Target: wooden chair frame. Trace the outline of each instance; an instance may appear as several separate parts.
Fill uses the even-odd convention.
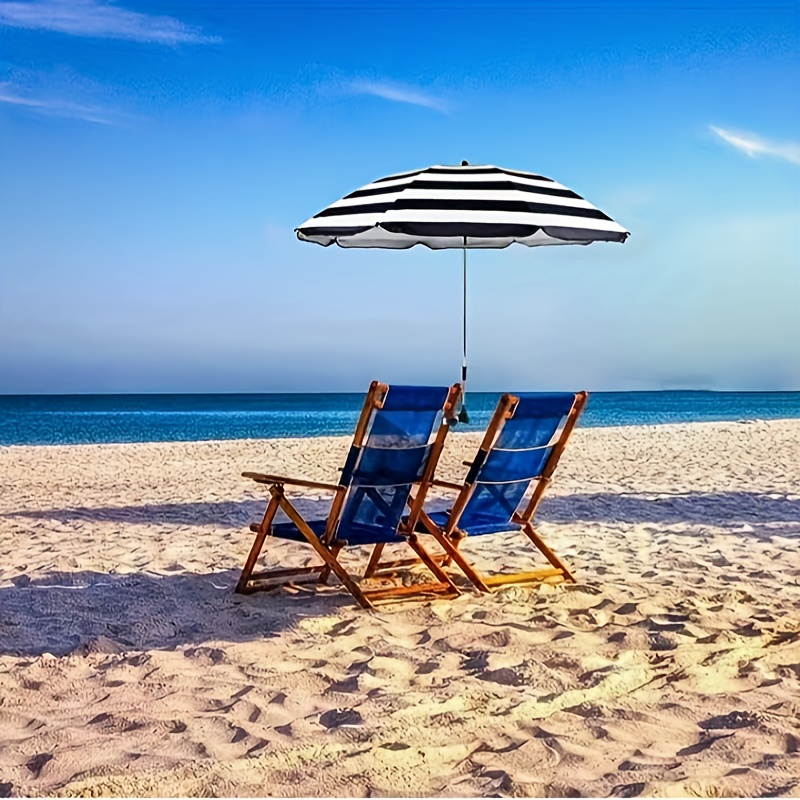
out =
[[[437,541],[444,553],[433,557],[444,567],[454,561],[476,588],[483,592],[490,592],[496,587],[511,584],[529,583],[557,577],[570,582],[576,582],[569,568],[540,537],[533,524],[533,518],[576,424],[588,400],[588,392],[577,393],[564,425],[538,478],[532,479],[536,484],[529,500],[522,511],[515,511],[510,521],[521,526],[521,530],[550,563],[550,567],[529,571],[488,576],[480,574],[461,552],[460,545],[469,535],[457,525],[475,489],[475,484],[466,481],[462,484],[433,479],[432,485],[458,492],[444,528],[437,525],[425,511],[421,512],[419,519],[426,532]],[[475,460],[483,462],[491,450],[507,420],[513,417],[520,398],[507,394],[502,397],[486,431]],[[374,553],[366,574],[368,576],[410,564],[408,560],[381,563]],[[472,467],[474,462],[464,462],[465,466]]]
[[[443,409],[443,418],[434,440],[415,495],[409,498],[409,511],[397,531],[400,541],[407,543],[418,556],[413,561],[424,563],[437,580],[431,583],[370,589],[363,586],[350,575],[338,560],[340,552],[348,546],[348,542],[337,538],[337,531],[350,486],[325,483],[244,471],[243,476],[268,486],[271,497],[261,522],[251,524],[250,528],[256,535],[236,588],[240,594],[276,588],[304,577],[316,577],[319,583],[326,583],[332,572],[361,606],[368,609],[374,608],[376,602],[393,600],[419,594],[454,596],[461,593],[448,575],[424,547],[416,529],[421,520],[424,500],[433,479],[434,471],[442,451],[448,430],[447,420],[452,417],[461,395],[460,384],[451,387]],[[322,561],[319,565],[287,569],[255,571],[256,563],[263,548],[278,510],[282,510],[294,524]],[[285,494],[285,486],[328,490],[334,493],[324,532],[320,538]],[[367,395],[354,434],[353,447],[364,447],[373,410],[382,408],[389,386],[373,380]],[[374,550],[380,553],[385,545],[377,543]]]

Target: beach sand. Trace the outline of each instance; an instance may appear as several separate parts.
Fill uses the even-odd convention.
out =
[[[253,538],[246,526],[264,511],[266,491],[239,476],[246,469],[336,481],[349,438],[0,448],[0,795],[289,796],[580,796],[800,796],[800,421],[755,422],[578,429],[537,516],[540,533],[573,567],[578,584],[508,589],[487,597],[468,590],[454,601],[414,602],[364,612],[336,584],[320,591],[300,587],[240,597],[232,591]],[[533,552],[519,534],[483,538],[464,547],[482,567],[492,562],[525,569]],[[452,434],[438,474],[451,480],[462,476],[479,437]],[[308,547],[268,541],[267,564],[302,565],[309,557]],[[324,513],[326,496],[307,491],[301,506]]]

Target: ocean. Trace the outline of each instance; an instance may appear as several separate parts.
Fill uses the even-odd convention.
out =
[[[303,437],[351,434],[364,398],[363,393],[333,394],[165,394],[87,395],[0,395],[0,445],[38,445],[211,440],[220,439]],[[656,392],[593,392],[579,425],[584,427],[656,424],[711,421],[800,418],[800,392],[744,392],[664,391]],[[457,426],[461,432],[483,430],[500,395],[496,393],[468,393],[467,404],[471,423]]]

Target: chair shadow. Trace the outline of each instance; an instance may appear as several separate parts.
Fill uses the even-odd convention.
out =
[[[640,493],[618,493],[600,492],[571,494],[561,496],[545,495],[537,515],[538,520],[556,523],[587,522],[666,523],[710,524],[727,527],[774,522],[800,522],[800,500],[756,492],[686,493],[664,496],[650,496]],[[241,529],[263,515],[267,501],[260,500],[150,504],[90,508],[77,507],[11,512],[1,515],[7,517],[57,520],[61,522],[93,520],[118,523],[205,526]],[[323,517],[330,501],[303,499],[298,504],[302,511]],[[435,500],[435,507],[447,508],[447,501]]]
[[[689,493],[655,496],[633,493],[618,494],[602,492],[559,496],[545,496],[537,515],[538,519],[555,523],[596,522],[607,523],[704,524],[726,528],[739,528],[743,525],[763,526],[769,523],[800,523],[800,500],[769,494],[751,492]]]
[[[229,528],[241,528],[262,517],[267,503],[266,498],[255,500],[183,503],[146,504],[122,506],[88,507],[74,507],[8,512],[0,516],[36,519],[52,519],[60,522],[81,521],[97,521],[148,525],[155,524],[224,527]]]
[[[0,588],[0,655],[34,657],[49,653],[60,657],[69,653],[114,652],[160,649],[169,650],[188,645],[219,647],[227,643],[264,640],[296,625],[302,618],[333,613],[340,607],[351,605],[354,612],[360,611],[351,598],[336,584],[303,597],[290,594],[291,590],[279,589],[273,592],[239,596],[233,590],[240,573],[237,569],[203,574],[185,573],[167,574],[141,573],[119,574],[90,571],[37,573],[33,579],[23,574],[12,579],[13,586]]]
[[[181,646],[263,640],[291,627],[304,617],[328,614],[349,603],[358,612],[351,598],[337,585],[299,598],[282,589],[270,594],[236,595],[233,590],[239,574],[237,569],[200,574],[180,572],[174,574],[77,572],[51,572],[31,578],[24,573],[12,579],[13,586],[0,588],[0,654],[17,656],[62,655],[74,652],[161,649],[174,649]],[[667,496],[600,492],[545,497],[537,519],[553,523],[650,523],[704,525],[733,529],[751,526],[743,535],[768,538],[775,534],[800,540],[800,500],[768,494],[744,492],[690,493]],[[66,508],[6,513],[5,517],[61,520],[94,520],[130,523],[244,528],[264,512],[264,500],[180,503],[94,508]]]

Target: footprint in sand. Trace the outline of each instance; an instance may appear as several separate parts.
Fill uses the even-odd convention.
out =
[[[43,753],[32,756],[25,764],[25,765],[32,774],[34,778],[38,778],[44,766],[53,759],[53,755],[49,753]]]
[[[788,754],[800,753],[800,737],[793,734],[786,734],[784,741],[784,751]]]
[[[184,652],[185,657],[197,660],[198,664],[202,666],[215,665],[222,663],[229,663],[227,656],[221,649],[201,646],[189,649]]]
[[[187,729],[187,724],[179,720],[171,720],[166,723],[166,727],[169,734],[179,734],[185,732]]]
[[[356,693],[360,690],[359,683],[359,675],[356,674],[342,680],[331,683],[329,687],[325,690],[325,694],[332,693],[338,693],[351,694]]]
[[[477,677],[481,680],[507,686],[519,686],[526,683],[525,679],[519,675],[511,668],[500,668],[493,670],[486,670],[477,674]]]
[[[639,750],[638,755],[631,759],[624,760],[618,766],[618,770],[623,771],[671,770],[681,766],[680,762],[659,760],[645,759]]]
[[[757,726],[760,722],[759,715],[746,711],[733,711],[727,714],[715,716],[697,724],[702,728],[706,730],[743,728]]]
[[[359,628],[358,624],[358,620],[348,619],[350,620],[344,620],[334,624],[326,633],[327,635],[332,637],[347,636],[357,633]]]
[[[464,653],[466,660],[462,663],[461,668],[466,671],[474,674],[481,671],[485,671],[488,667],[488,661],[489,653],[486,651],[468,651]]]
[[[346,727],[363,727],[364,721],[360,713],[354,709],[333,709],[323,713],[319,719],[320,724],[329,729],[336,729]]]
[[[709,748],[716,742],[734,735],[733,733],[711,736],[702,738],[696,743],[683,748],[677,751],[676,755],[681,756],[694,755],[703,751]]]
[[[677,649],[678,645],[673,635],[662,632],[657,632],[649,634],[649,639],[650,649],[656,651],[668,651]]]
[[[611,797],[620,797],[625,798],[636,797],[642,794],[646,785],[644,782],[638,782],[634,783],[617,785],[612,788],[610,794]]]
[[[340,680],[334,680],[324,691],[325,694],[338,692],[350,694],[361,690],[361,676],[366,675],[374,677],[378,674],[379,669],[374,669],[370,666],[371,662],[376,660],[374,656],[365,660],[353,662],[347,668],[348,676]],[[326,666],[329,662],[323,661],[320,666]]]

